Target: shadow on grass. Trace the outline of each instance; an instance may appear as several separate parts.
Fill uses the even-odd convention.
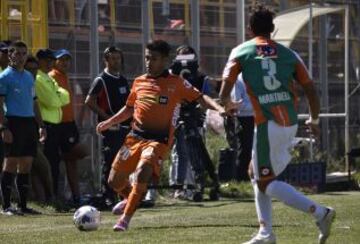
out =
[[[353,195],[353,192],[323,192],[325,193],[321,193],[318,195],[322,195],[335,196],[344,196]]]
[[[158,211],[162,211],[165,208],[188,208],[192,207],[209,208],[213,208],[226,206],[240,203],[249,202],[254,202],[253,200],[249,199],[241,199],[237,200],[228,200],[210,201],[196,202],[188,201],[190,202],[185,202],[163,203],[157,203],[155,207],[153,208],[140,208],[144,210],[149,210],[154,212]],[[209,205],[205,203],[211,203],[209,202],[214,203],[214,204]]]
[[[150,226],[136,227],[139,229],[164,229],[170,229],[174,228],[178,229],[179,228],[183,229],[196,228],[207,228],[211,227],[216,228],[230,228],[235,227],[254,228],[259,228],[259,225],[255,224],[200,224],[196,225],[178,225],[168,226],[170,225],[164,226]],[[273,225],[273,227],[278,228],[284,227],[284,225]],[[286,226],[292,226],[287,224]]]

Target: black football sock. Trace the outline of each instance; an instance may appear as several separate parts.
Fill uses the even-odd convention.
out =
[[[16,184],[19,196],[19,202],[18,207],[22,209],[25,209],[27,206],[27,196],[30,185],[29,184],[29,174],[19,174],[18,172],[16,180]]]
[[[11,191],[13,182],[15,175],[15,174],[8,172],[4,171],[2,174],[1,187],[3,201],[3,205],[2,205],[4,210],[10,207],[11,203],[10,204]]]

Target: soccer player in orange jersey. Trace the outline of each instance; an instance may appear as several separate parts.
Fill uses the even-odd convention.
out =
[[[125,199],[114,207],[113,212],[121,215],[118,221],[113,228],[116,231],[124,231],[126,230],[139,202],[142,198],[147,189],[147,186],[152,177],[158,178],[160,174],[161,163],[169,151],[172,143],[174,128],[179,112],[180,104],[184,101],[192,102],[196,101],[206,108],[217,110],[221,115],[225,113],[224,109],[209,97],[201,93],[189,83],[178,76],[170,74],[167,70],[170,48],[169,44],[162,40],[157,40],[147,44],[145,51],[146,74],[136,78],[134,82],[126,104],[119,112],[110,118],[98,124],[96,129],[99,134],[112,126],[133,117],[132,129],[126,138],[124,143],[114,160],[108,181],[109,185],[119,194]],[[129,184],[129,175],[135,171],[135,182],[131,188]]]

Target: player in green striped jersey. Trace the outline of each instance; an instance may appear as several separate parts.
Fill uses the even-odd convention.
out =
[[[318,127],[319,101],[313,82],[308,73],[304,64],[298,55],[292,50],[272,40],[269,36],[274,29],[273,18],[275,14],[263,5],[255,3],[250,16],[250,29],[253,34],[254,38],[234,48],[231,53],[223,73],[223,80],[220,94],[220,98],[225,107],[232,107],[234,103],[230,98],[230,93],[239,73],[242,72],[247,91],[254,109],[256,127],[254,132],[253,155],[249,170],[254,189],[256,209],[260,226],[258,234],[246,243],[250,244],[261,243],[276,243],[276,239],[272,229],[272,216],[271,198],[275,198],[290,206],[302,211],[313,215],[317,222],[320,231],[319,242],[324,244],[330,233],[330,229],[336,213],[332,208],[321,206],[308,198],[286,183],[275,178],[285,169],[291,158],[289,151],[298,126],[296,107],[296,96],[294,92],[294,83],[297,82],[303,88],[309,103],[311,116],[307,123],[313,133],[318,135],[319,131]]]

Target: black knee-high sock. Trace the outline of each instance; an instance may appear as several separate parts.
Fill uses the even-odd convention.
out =
[[[18,207],[22,209],[26,208],[27,204],[27,196],[29,188],[29,174],[19,174],[18,172],[16,180],[16,184],[19,196],[19,202]]]
[[[4,171],[2,175],[1,186],[2,195],[3,201],[3,209],[9,208],[11,204],[10,202],[11,192],[12,185],[14,180],[15,174],[8,172]]]

